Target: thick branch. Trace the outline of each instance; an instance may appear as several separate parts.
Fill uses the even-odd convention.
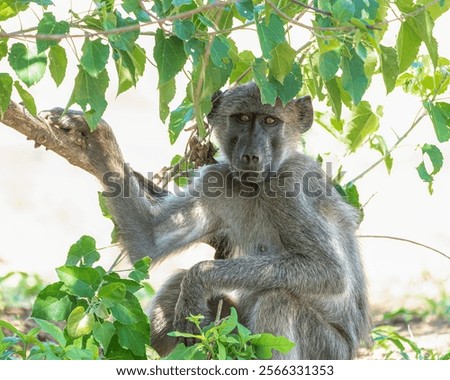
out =
[[[114,169],[121,170],[124,164],[120,150],[110,126],[102,119],[97,129],[90,133],[86,124],[83,128],[62,128],[56,121],[61,115],[63,111],[60,107],[42,113],[48,120],[32,115],[22,106],[12,101],[1,122],[26,136],[30,140],[35,141],[35,147],[43,146],[64,158],[73,165],[81,168],[101,180],[105,171]],[[145,193],[150,196],[165,196],[167,192],[140,174],[131,169]],[[82,114],[75,111],[68,111],[74,117],[83,123]]]

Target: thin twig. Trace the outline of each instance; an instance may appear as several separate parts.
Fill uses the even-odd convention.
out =
[[[312,10],[316,13],[322,14],[327,16],[331,16],[332,14],[331,12],[325,11],[316,7],[312,6],[297,0],[291,0],[292,2],[310,10]]]
[[[450,260],[450,256],[443,252],[437,249],[427,245],[418,242],[413,240],[393,236],[385,235],[357,235],[358,238],[369,238],[382,239],[386,239],[400,241],[405,242],[422,247],[437,253],[446,258]]]
[[[349,181],[353,183],[365,176],[369,172],[385,160],[385,158],[393,152],[399,145],[411,132],[427,114],[424,110],[421,114],[419,110],[414,121],[410,127],[397,141],[383,156],[371,165],[361,173]]]
[[[121,250],[120,254],[118,255],[110,267],[107,272],[108,274],[111,273],[118,264],[123,261],[124,258],[127,257],[125,250]]]
[[[127,32],[139,30],[143,27],[182,19],[189,18],[195,15],[212,9],[223,8],[233,3],[232,1],[219,1],[202,6],[195,9],[184,12],[177,15],[170,16],[153,21],[144,22],[112,29],[84,34],[40,34],[42,33],[34,34],[28,34],[21,31],[13,32],[9,33],[5,32],[0,32],[0,37],[6,37],[10,38],[15,37],[27,37],[36,39],[53,40],[57,41],[71,37],[74,38],[81,38],[92,37],[100,35],[104,36],[124,33]]]
[[[222,310],[223,306],[223,299],[220,299],[218,303],[217,310],[215,318],[215,323],[217,324],[221,319]]]

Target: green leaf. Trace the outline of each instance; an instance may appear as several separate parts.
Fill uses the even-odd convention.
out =
[[[140,356],[145,356],[146,349],[146,345],[150,345],[150,328],[148,322],[142,322],[130,325],[124,325],[118,322],[114,322],[114,326],[117,332],[119,343],[122,347],[131,350],[135,355]]]
[[[419,5],[424,5],[429,13],[433,19],[433,20],[437,20],[440,16],[444,14],[449,10],[450,6],[450,2],[447,0],[440,0],[437,2],[435,2],[431,0],[418,0],[417,3]]]
[[[0,60],[7,56],[8,51],[7,38],[0,38]]]
[[[364,62],[356,53],[353,49],[349,52],[353,55],[350,59],[343,55],[341,60],[342,76],[342,86],[350,95],[354,104],[357,105],[361,100],[367,88],[369,83],[365,73],[364,66]]]
[[[99,322],[95,322],[93,326],[93,335],[95,339],[100,345],[104,351],[105,352],[107,351],[112,338],[116,331],[114,326],[111,322],[105,321],[101,323]]]
[[[127,290],[125,284],[116,282],[112,282],[114,283],[109,283],[105,285],[100,289],[98,293],[98,297],[102,299],[103,303],[106,307],[112,307],[117,303],[122,301],[125,297]]]
[[[48,321],[37,318],[33,318],[36,323],[41,329],[42,330],[54,338],[61,346],[65,347],[67,342],[63,332],[60,328],[52,323],[48,322]]]
[[[48,0],[19,0],[19,2],[34,3],[46,7],[44,6],[54,5],[54,3],[52,1]]]
[[[241,1],[236,1],[234,4],[239,14],[246,19],[250,21],[254,20],[254,8],[253,1],[249,0],[239,0]]]
[[[214,65],[218,67],[223,69],[227,67],[227,65],[230,61],[229,55],[230,45],[227,39],[221,36],[216,36],[213,41],[211,45],[211,49],[210,58]]]
[[[396,0],[394,1],[398,9],[403,13],[410,13],[414,11],[414,5],[413,0]]]
[[[31,316],[37,318],[47,320],[61,321],[66,320],[73,306],[73,302],[70,296],[65,292],[60,289],[65,285],[61,282],[57,282],[44,288],[38,295],[34,303]]]
[[[81,261],[83,266],[84,265],[91,267],[96,262],[100,259],[100,255],[97,250],[96,246],[96,242],[94,238],[85,235],[80,238],[76,243],[71,246],[68,255],[67,259],[65,264],[71,266],[77,265]]]
[[[127,289],[127,291],[134,293],[138,291],[144,287],[137,282],[133,280],[120,278],[118,274],[116,273],[112,273],[110,274],[106,274],[103,278],[104,282],[117,283],[121,283],[125,285]]]
[[[434,145],[428,144],[424,144],[421,149],[422,149],[422,153],[428,155],[431,161],[433,168],[433,170],[429,174],[434,175],[438,173],[441,169],[443,165],[443,156],[439,148]]]
[[[399,74],[400,73],[404,72],[414,61],[417,56],[421,44],[421,40],[419,36],[415,33],[410,24],[407,20],[401,24],[397,39],[396,45],[398,57]]]
[[[0,73],[0,120],[3,118],[4,114],[8,108],[10,103],[10,100],[12,92],[13,81],[9,74],[4,73]]]
[[[62,266],[56,269],[59,279],[67,286],[71,293],[77,296],[82,297],[93,297],[101,281],[100,275],[95,269],[88,267]]]
[[[384,157],[384,161],[388,172],[390,174],[392,167],[393,163],[393,159],[392,157],[388,152],[388,148],[385,141],[383,137],[379,135],[374,135],[370,140],[370,145],[371,149],[377,150]]]
[[[187,122],[193,119],[194,113],[194,108],[192,103],[188,99],[184,99],[182,103],[178,108],[171,112],[170,116],[169,127],[169,139],[171,144],[174,144],[178,137],[180,133],[184,128]]]
[[[75,79],[75,84],[67,108],[76,103],[81,106],[84,112],[84,117],[90,127],[91,131],[95,130],[106,108],[107,104],[105,97],[105,93],[109,83],[109,78],[106,70],[102,71],[97,78],[90,76],[80,64],[79,66],[79,71],[77,76]],[[89,104],[90,109],[86,110]]]
[[[357,188],[352,182],[348,182],[343,188],[344,193],[345,191],[345,198],[347,202],[348,203],[358,209],[361,209],[362,205],[360,204],[359,197],[359,193]]]
[[[10,65],[14,70],[20,79],[29,87],[39,81],[44,75],[47,63],[46,55],[43,52],[38,54],[29,50],[23,43],[16,43],[11,46],[8,58]]]
[[[175,7],[176,6],[188,5],[192,3],[192,0],[173,0],[172,3]]]
[[[98,196],[99,204],[102,214],[105,218],[110,219],[113,223],[114,227],[111,233],[111,243],[113,244],[117,242],[118,240],[118,229],[116,223],[115,223],[111,214],[109,210],[106,198],[103,196],[102,192],[98,192]]]
[[[28,8],[28,4],[17,0],[5,0],[1,2],[0,3],[0,21],[3,21],[15,16],[20,12],[27,9]]]
[[[54,15],[50,12],[44,12],[43,16],[38,25],[38,29],[37,30],[38,34],[53,35],[62,35],[68,33],[70,28],[68,22],[64,21],[57,22]],[[38,53],[42,52],[50,47],[58,44],[59,40],[53,40],[37,39],[36,43]]]
[[[128,13],[132,13],[136,16],[137,20],[144,22],[150,21],[150,17],[148,13],[143,9],[142,10],[141,4],[139,0],[123,0],[122,6],[124,10]]]
[[[174,34],[182,40],[187,41],[194,35],[195,31],[195,27],[194,23],[190,20],[182,20],[178,19],[173,22],[173,30]]]
[[[329,81],[334,77],[338,70],[341,57],[338,51],[332,50],[319,55],[319,73],[324,80],[325,81]]]
[[[280,99],[284,105],[291,100],[297,96],[303,84],[302,74],[300,66],[296,63],[294,63],[291,72],[285,77],[283,85],[277,80],[269,78],[270,83],[275,87],[277,95]]]
[[[333,77],[332,79],[324,83],[327,90],[328,96],[332,109],[337,119],[340,120],[341,116],[342,109],[342,105],[341,94],[336,78]]]
[[[209,113],[212,106],[211,101],[211,96],[217,91],[224,86],[228,79],[231,73],[232,67],[232,63],[228,62],[224,68],[220,68],[214,65],[210,60],[208,64],[204,75],[204,79],[203,88],[201,94],[201,102],[200,107],[201,111],[205,114]],[[193,84],[197,81],[199,76],[202,75],[201,70],[195,70],[193,77]]]
[[[140,33],[139,30],[133,30],[117,33],[113,33],[108,35],[108,39],[110,43],[113,48],[125,51],[130,52],[134,49],[136,40],[139,36]],[[124,19],[117,10],[115,13],[108,13],[106,17],[103,20],[103,26],[106,31],[119,28],[136,26],[139,22],[129,17]]]
[[[260,90],[261,94],[261,100],[263,104],[270,104],[274,105],[276,101],[277,93],[275,87],[268,80],[266,76],[267,64],[262,58],[257,58],[252,66],[254,79]]]
[[[134,271],[130,272],[129,277],[137,282],[139,282],[145,279],[148,279],[149,275],[149,270],[151,261],[150,257],[145,257],[140,260],[134,263],[133,268],[134,266]]]
[[[48,56],[49,60],[49,67],[50,73],[57,86],[61,84],[64,78],[66,73],[67,63],[67,57],[65,49],[59,45],[55,45],[50,47]]]
[[[292,70],[292,69],[296,55],[296,51],[286,42],[282,42],[270,51],[271,58],[268,63],[270,73],[279,83],[283,84],[285,78]]]
[[[429,101],[424,101],[423,104],[427,111],[432,121],[436,136],[439,142],[445,142],[450,140],[450,104],[446,103],[440,102],[433,103]]]
[[[111,307],[111,313],[115,319],[121,323],[126,325],[130,325],[135,324],[139,322],[147,322],[148,318],[143,312],[140,304],[138,300],[134,295],[129,292],[127,292],[124,299],[120,302]]]
[[[379,116],[372,111],[370,104],[366,101],[362,101],[356,106],[352,110],[352,114],[351,119],[349,123],[349,131],[347,135],[348,145],[351,152],[355,152],[357,148],[363,144],[368,136],[373,133],[377,131],[379,127]]]
[[[248,50],[244,50],[237,55],[233,60],[233,69],[230,75],[229,82],[233,83],[240,79],[240,83],[244,83],[251,80],[251,67],[255,61],[255,57],[253,53]]]
[[[98,78],[98,75],[105,69],[108,59],[110,50],[108,45],[104,44],[100,38],[95,39],[97,40],[92,41],[88,38],[86,38],[84,43],[82,49],[83,54],[80,60],[80,62],[83,67],[89,75],[95,78]]]
[[[208,359],[206,351],[201,344],[194,344],[193,346],[187,347],[182,343],[179,343],[169,355],[163,358],[163,360],[204,360]]]
[[[89,313],[85,313],[84,307],[80,306],[74,308],[68,317],[66,329],[69,336],[75,339],[86,335],[92,332],[94,325],[95,320],[94,315]]]
[[[430,194],[433,194],[433,189],[432,184],[433,186],[434,175],[438,173],[441,169],[443,165],[443,156],[439,148],[434,145],[429,144],[423,144],[422,149],[423,158],[426,154],[431,162],[433,168],[431,171],[427,169],[424,161],[422,161],[416,169],[420,177],[423,181],[428,183],[428,189]]]
[[[143,74],[145,69],[146,55],[144,49],[136,44],[131,53],[126,51],[115,49],[113,55],[119,80],[118,95],[124,92],[130,88],[136,85],[139,79]]]
[[[348,21],[354,16],[355,10],[355,2],[351,0],[336,0],[336,1],[332,6],[332,12],[333,16],[342,22],[344,22]]]
[[[356,0],[358,1],[354,1],[355,7],[354,17],[361,19],[365,19],[367,18],[371,20],[374,20],[377,16],[378,11],[380,4],[384,4],[378,0]]]
[[[176,91],[176,83],[174,77],[161,86],[159,86],[159,112],[161,121],[165,122],[170,113],[169,104],[173,99],[175,95]]]
[[[153,55],[156,62],[159,76],[158,86],[161,86],[170,80],[174,78],[177,73],[183,68],[187,58],[184,52],[183,43],[178,37],[173,36],[169,38],[165,38],[162,30],[158,29],[155,39],[155,45]]]
[[[69,346],[66,351],[65,354],[65,359],[72,360],[92,360],[96,359],[93,352],[91,350],[87,349],[72,347],[74,346]]]
[[[425,43],[434,67],[437,68],[438,54],[438,47],[437,42],[433,36],[432,32],[434,27],[434,22],[429,13],[425,9],[417,14],[413,17],[410,17],[405,20],[405,23],[410,26],[411,30],[415,33],[418,38]]]
[[[381,70],[386,89],[387,94],[391,92],[395,87],[396,82],[399,72],[397,52],[394,48],[390,47],[386,47],[380,44],[381,60]]]
[[[285,42],[285,35],[284,28],[283,24],[281,20],[276,14],[272,13],[269,18],[269,23],[266,18],[260,21],[256,21],[256,27],[260,45],[263,53],[263,57],[267,59],[271,59],[271,51],[280,43]]]
[[[255,347],[256,354],[259,359],[272,359],[272,350],[276,350],[282,353],[286,353],[290,351],[294,346],[295,348],[295,343],[291,342],[287,338],[280,336],[274,336],[270,334],[264,333],[259,335],[259,337],[252,340],[252,343]]]
[[[194,66],[195,67],[198,65],[201,60],[203,56],[205,45],[203,41],[193,38],[188,41],[184,42],[184,49],[186,56],[190,55],[192,57]]]

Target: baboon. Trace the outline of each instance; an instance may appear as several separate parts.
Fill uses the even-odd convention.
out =
[[[142,195],[143,178],[136,177],[120,155],[104,160],[109,155],[107,144],[92,153],[97,177],[102,179],[111,211],[119,228],[121,242],[133,261],[149,255],[155,263],[175,254],[196,242],[208,242],[217,239],[226,244],[218,260],[203,261],[169,278],[155,297],[151,312],[151,345],[162,355],[168,354],[177,343],[177,339],[166,336],[169,331],[191,331],[195,327],[185,319],[190,315],[204,314],[204,325],[214,321],[217,300],[223,299],[226,307],[235,306],[241,322],[254,333],[266,332],[287,337],[297,345],[287,354],[274,353],[274,359],[353,359],[360,342],[368,339],[370,324],[365,278],[355,233],[358,223],[358,213],[340,197],[316,162],[298,151],[301,135],[311,127],[313,120],[312,100],[308,95],[283,105],[278,99],[274,106],[262,103],[259,89],[253,82],[235,87],[215,95],[208,119],[223,156],[219,163],[203,167],[184,192],[158,194],[148,197]],[[68,130],[83,119],[69,112],[59,123]],[[109,144],[117,144],[109,131],[103,138],[110,140]]]

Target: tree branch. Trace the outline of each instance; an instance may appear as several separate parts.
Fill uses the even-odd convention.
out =
[[[63,157],[73,165],[77,166],[91,174],[96,175],[93,166],[86,158],[83,152],[83,142],[74,140],[72,136],[65,131],[57,128],[51,127],[40,118],[32,116],[24,107],[12,101],[0,122],[26,136],[28,140],[35,141],[35,149],[41,145],[48,149]]]

